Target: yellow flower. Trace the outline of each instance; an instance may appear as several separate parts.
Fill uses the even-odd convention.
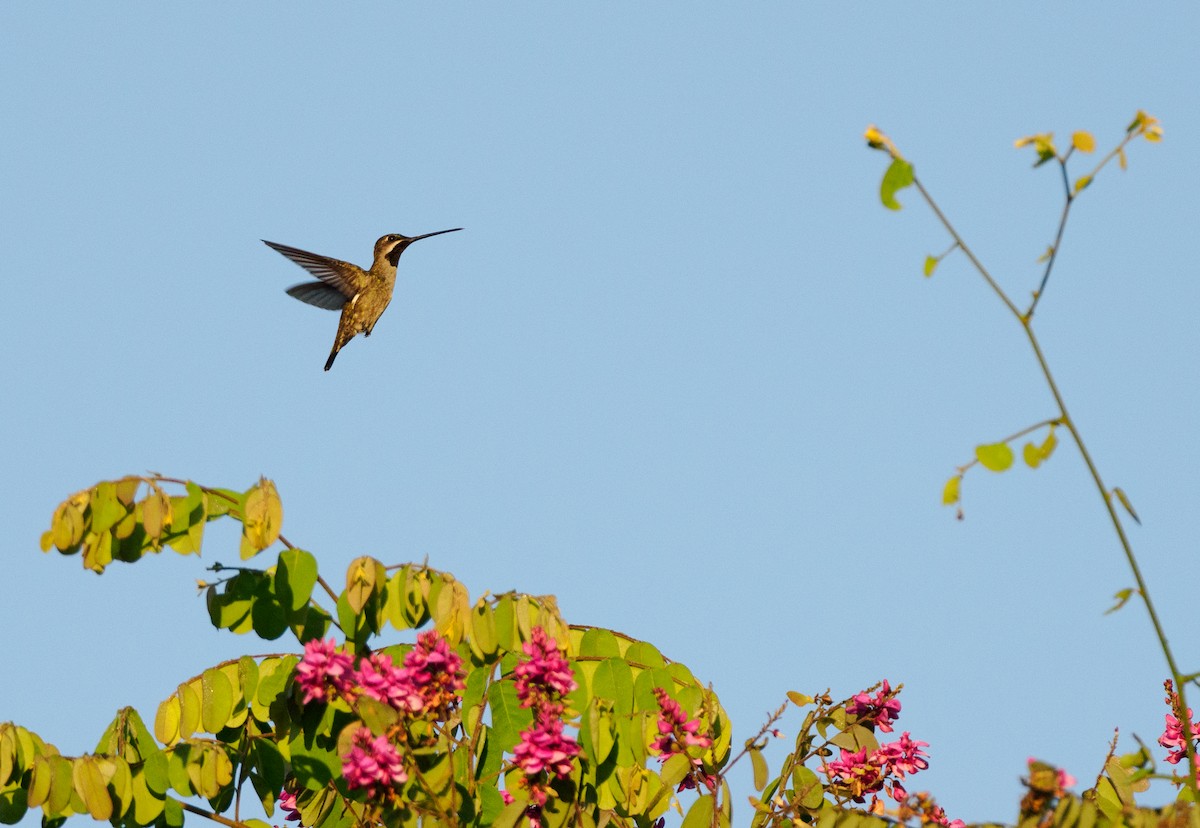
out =
[[[870,148],[887,152],[893,157],[899,157],[899,153],[895,146],[888,137],[874,125],[869,125],[864,133],[864,137]]]
[[[1015,148],[1021,148],[1029,145],[1033,145],[1038,155],[1038,160],[1034,166],[1038,166],[1058,156],[1053,141],[1053,133],[1041,133],[1017,139],[1014,143]]]
[[[1157,142],[1161,140],[1163,132],[1159,119],[1139,109],[1133,121],[1127,128],[1127,133],[1135,133],[1144,136],[1148,141]]]

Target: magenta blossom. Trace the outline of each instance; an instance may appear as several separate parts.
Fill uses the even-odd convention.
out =
[[[564,724],[561,718],[549,711],[542,711],[533,725],[520,733],[520,741],[513,750],[514,760],[526,775],[535,775],[545,770],[553,773],[560,779],[569,776],[572,768],[572,760],[582,749],[574,739],[563,732]]]
[[[876,725],[881,732],[888,733],[893,731],[892,722],[899,714],[901,703],[894,695],[887,680],[883,680],[880,690],[873,697],[864,692],[856,694],[846,708],[846,712],[857,717],[857,723],[866,726]]]
[[[844,786],[856,802],[863,802],[866,794],[874,795],[886,789],[891,798],[898,802],[904,802],[909,796],[902,780],[907,776],[928,768],[927,756],[922,749],[929,744],[911,739],[909,732],[904,732],[898,741],[886,744],[868,753],[866,746],[854,752],[842,748],[839,760],[824,764],[822,769],[829,777],[831,782]]]
[[[682,707],[661,687],[656,687],[653,691],[660,708],[657,724],[659,735],[651,743],[651,749],[660,753],[659,760],[664,762],[672,756],[686,751],[688,747],[708,748],[713,741],[707,734],[699,734],[700,724],[699,719],[689,719]],[[678,786],[678,791],[695,789],[699,781],[711,790],[716,788],[716,778],[700,770],[703,761],[697,756],[690,756],[691,769]]]
[[[384,735],[374,737],[368,728],[361,727],[353,734],[353,748],[344,758],[342,773],[349,789],[365,788],[369,797],[375,796],[379,791],[407,781],[407,776],[398,750]]]
[[[358,669],[354,675],[358,688],[362,695],[384,702],[398,710],[415,713],[419,712],[424,708],[425,700],[414,683],[408,670],[404,668],[395,666],[391,657],[381,653],[374,653],[360,661]]]
[[[465,686],[462,674],[462,658],[450,649],[448,641],[433,630],[420,634],[415,647],[404,656],[404,667],[411,685],[422,700],[424,709],[433,711],[443,720],[458,700],[458,694]]]
[[[899,740],[882,746],[879,751],[884,757],[888,766],[902,778],[907,774],[914,774],[929,767],[926,755],[920,748],[929,746],[926,742],[912,740],[908,732],[904,732]]]
[[[277,800],[278,807],[284,812],[284,817],[286,822],[301,822],[301,817],[298,808],[295,794],[284,789],[280,794]]]
[[[303,691],[303,704],[319,700],[326,700],[330,689],[343,694],[349,692],[353,684],[353,659],[349,654],[336,651],[335,641],[331,640],[310,640],[305,646],[305,655],[295,669],[296,683]]]
[[[548,637],[541,626],[533,628],[531,638],[522,647],[529,659],[519,663],[514,670],[516,689],[522,707],[535,707],[546,701],[564,697],[575,689],[577,685],[573,678],[573,672],[558,648],[555,639]]]

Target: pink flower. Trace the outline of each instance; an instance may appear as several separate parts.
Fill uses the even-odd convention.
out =
[[[929,746],[927,742],[911,740],[909,733],[905,731],[898,741],[884,745],[878,751],[886,760],[887,766],[902,778],[907,774],[913,774],[928,768],[927,755],[920,748]]]
[[[280,794],[277,800],[278,807],[284,812],[285,821],[301,823],[301,817],[297,806],[296,797],[294,793],[284,790]]]
[[[354,733],[352,750],[344,758],[342,773],[349,789],[365,788],[369,797],[373,797],[381,790],[408,781],[398,749],[384,735],[374,737],[368,728],[361,727]]]
[[[458,694],[465,686],[462,674],[462,658],[450,649],[448,641],[433,630],[420,634],[415,647],[404,656],[404,666],[409,684],[422,701],[423,708],[435,712],[438,718],[446,718],[448,711],[458,702]]]
[[[517,693],[522,707],[534,707],[543,701],[565,696],[575,689],[577,685],[573,678],[573,671],[558,649],[556,641],[548,637],[542,627],[533,627],[531,639],[522,646],[529,659],[518,664],[514,670]]]
[[[657,687],[653,691],[660,708],[660,713],[657,725],[660,735],[651,743],[651,748],[661,753],[660,761],[664,761],[672,755],[681,752],[684,746],[708,747],[713,743],[708,735],[698,735],[700,724],[699,719],[690,719],[680,705],[668,695],[665,689]]]
[[[419,712],[425,707],[425,700],[414,683],[408,670],[404,668],[395,666],[390,655],[375,653],[361,660],[354,677],[362,695],[387,703],[395,709],[415,713]]]
[[[515,761],[526,775],[535,775],[545,770],[553,773],[560,779],[568,776],[572,769],[572,758],[580,753],[581,748],[574,739],[563,732],[564,724],[561,718],[547,711],[542,711],[532,726],[521,732],[519,742],[513,751]]]
[[[888,681],[884,680],[879,691],[873,697],[864,692],[856,694],[846,708],[846,713],[857,716],[857,722],[865,726],[876,725],[881,732],[888,733],[893,731],[892,722],[899,714],[901,703],[894,697]]]
[[[353,683],[352,671],[354,662],[349,654],[336,651],[335,641],[331,640],[310,640],[305,646],[305,655],[297,666],[295,673],[295,682],[304,692],[303,703],[308,703],[318,700],[327,700],[330,687],[338,693],[349,693]]]
[[[842,748],[837,761],[823,765],[822,769],[829,777],[831,782],[838,783],[846,787],[851,797],[857,802],[863,802],[866,794],[874,794],[883,789],[887,776],[887,761],[881,749],[868,756],[866,747],[854,752]]]

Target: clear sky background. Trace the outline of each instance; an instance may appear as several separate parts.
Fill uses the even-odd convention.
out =
[[[0,248],[3,252],[0,387],[3,665],[0,711],[72,754],[90,750],[118,707],[132,703],[148,718],[177,683],[225,657],[286,647],[212,630],[194,584],[211,562],[237,563],[235,533],[210,531],[204,560],[167,555],[96,576],[36,546],[57,502],[98,480],[150,470],[240,489],[267,474],[284,498],[286,534],[338,581],[352,557],[428,561],[481,592],[556,593],[568,621],[611,627],[651,641],[715,686],[744,738],[790,689],[846,695],[882,678],[905,683],[901,728],[930,743],[931,765],[910,787],[933,790],[954,817],[1013,821],[1029,754],[1094,780],[1115,726],[1152,744],[1162,730],[1164,664],[1142,610],[1102,615],[1131,577],[1076,450],[1065,444],[1044,469],[968,475],[964,523],[940,505],[942,483],[974,448],[1055,413],[1019,328],[960,257],[923,280],[922,259],[950,242],[910,189],[898,215],[881,208],[876,192],[887,160],[861,141],[868,122],[884,128],[1014,299],[1029,297],[1062,204],[1057,173],[1011,145],[1025,133],[1089,129],[1109,149],[1139,107],[1163,119],[1165,141],[1132,146],[1129,172],[1107,171],[1079,202],[1037,323],[1048,358],[1108,483],[1127,490],[1145,524],[1129,528],[1184,669],[1200,669],[1195,585],[1200,487],[1196,185],[1200,179],[1200,12],[1191,4],[767,4],[74,4],[0,4]],[[259,241],[260,237],[364,264],[378,235],[467,229],[416,244],[403,257],[394,301],[369,340],[355,339],[323,374],[337,318],[282,293],[307,275]],[[738,823],[747,823],[748,768],[741,770]]]

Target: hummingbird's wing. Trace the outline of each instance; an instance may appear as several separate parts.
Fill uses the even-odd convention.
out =
[[[270,247],[286,257],[341,294],[347,300],[352,298],[366,286],[366,274],[358,267],[349,263],[284,245],[262,240]],[[298,296],[296,297],[321,307],[326,306]]]
[[[323,282],[317,281],[315,282],[307,282],[295,285],[285,290],[288,294],[301,301],[317,307],[329,310],[341,310],[348,300],[345,295],[335,288]]]

